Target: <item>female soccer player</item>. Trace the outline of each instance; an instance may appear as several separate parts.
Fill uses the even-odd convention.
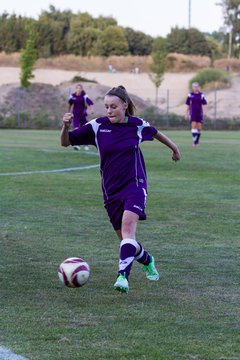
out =
[[[147,194],[147,181],[145,165],[143,156],[139,146],[141,142],[156,139],[167,146],[172,150],[172,159],[177,162],[180,158],[180,153],[178,147],[168,138],[156,129],[143,120],[134,116],[135,107],[125,88],[122,86],[111,88],[106,94],[104,99],[107,116],[95,119],[91,121],[84,126],[69,132],[71,120],[71,113],[66,113],[63,118],[63,125],[61,133],[61,142],[62,146],[77,145],[89,143],[96,146],[99,152],[100,158],[100,169],[102,180],[102,187],[104,199],[104,204],[113,227],[120,241],[120,252],[118,276],[113,288],[119,291],[127,293],[129,289],[128,279],[134,259],[143,264],[147,279],[154,281],[159,280],[159,274],[155,267],[153,256],[148,253],[136,239],[136,232],[138,220],[146,220],[145,210]]]
[[[202,128],[203,118],[206,112],[206,107],[207,103],[206,99],[204,95],[200,90],[199,83],[195,82],[192,85],[192,92],[188,94],[188,96],[186,100],[186,106],[187,104],[186,112],[185,116],[186,120],[190,119],[193,143],[193,147],[195,147],[199,144],[199,140],[202,132]]]
[[[76,84],[76,91],[70,95],[68,103],[69,104],[68,111],[73,113],[73,128],[77,128],[86,124],[87,122],[87,108],[89,108],[91,114],[92,112],[93,114],[93,102],[85,92],[82,85],[78,84],[77,86]],[[77,146],[73,147],[77,150],[81,150],[79,146]],[[88,146],[86,144],[85,146],[85,150],[88,150]]]

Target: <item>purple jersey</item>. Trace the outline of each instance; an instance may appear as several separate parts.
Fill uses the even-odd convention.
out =
[[[95,145],[98,149],[100,157],[100,170],[102,178],[102,187],[105,200],[117,194],[124,189],[131,189],[142,188],[147,189],[147,181],[145,165],[142,153],[139,146],[142,141],[153,140],[153,136],[157,133],[157,129],[151,126],[146,121],[136,117],[128,116],[126,123],[122,123],[112,124],[107,117],[98,118],[91,121],[82,127],[69,132],[69,137],[71,145],[81,145],[88,144]]]
[[[189,93],[185,104],[189,106],[190,119],[193,121],[201,120],[203,116],[203,114],[202,105],[206,105],[207,103],[206,99],[203,93],[200,92],[196,93],[193,92]]]
[[[83,93],[82,93],[79,95],[77,95],[76,93],[72,93],[68,101],[70,105],[73,105],[73,114],[84,115],[86,115],[86,112],[87,106],[93,105],[93,103],[91,99],[89,98],[87,94]]]

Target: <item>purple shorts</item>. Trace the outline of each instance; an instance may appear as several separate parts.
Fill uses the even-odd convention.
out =
[[[134,189],[125,190],[120,192],[115,196],[113,196],[106,201],[105,202],[104,207],[106,208],[109,218],[114,230],[121,230],[122,220],[123,214],[125,210],[128,210],[139,215],[139,220],[146,220],[147,217],[144,210],[145,210],[147,197],[147,193],[146,189],[142,188],[138,188]]]
[[[189,118],[191,124],[191,122],[196,122],[203,123],[203,116],[202,114],[198,114],[192,113],[194,114],[191,114]]]
[[[75,113],[74,115],[73,113],[73,127],[74,129],[85,125],[87,123],[87,119],[85,115]]]

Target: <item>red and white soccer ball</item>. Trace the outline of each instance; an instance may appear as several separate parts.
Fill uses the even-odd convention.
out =
[[[58,275],[61,282],[65,285],[72,288],[76,287],[80,287],[82,286],[88,281],[90,273],[90,268],[87,262],[80,258],[74,257],[64,260],[59,266],[58,271]]]

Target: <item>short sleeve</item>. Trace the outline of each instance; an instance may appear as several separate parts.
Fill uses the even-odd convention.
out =
[[[207,101],[203,93],[201,99],[201,104],[204,105],[208,104],[207,103]]]
[[[69,132],[69,140],[72,146],[77,145],[95,145],[96,147],[95,136],[94,132],[90,123],[85,125],[74,130]]]
[[[141,141],[151,141],[153,140],[153,136],[157,134],[158,130],[154,127],[149,125],[148,123],[145,123],[144,127],[142,128],[142,132],[141,137],[142,137]]]
[[[90,106],[94,104],[92,100],[87,96],[86,97],[86,102],[88,106]]]
[[[68,102],[71,106],[74,102],[72,96],[70,96]]]
[[[188,95],[186,100],[185,104],[189,106],[190,104],[190,95]]]

